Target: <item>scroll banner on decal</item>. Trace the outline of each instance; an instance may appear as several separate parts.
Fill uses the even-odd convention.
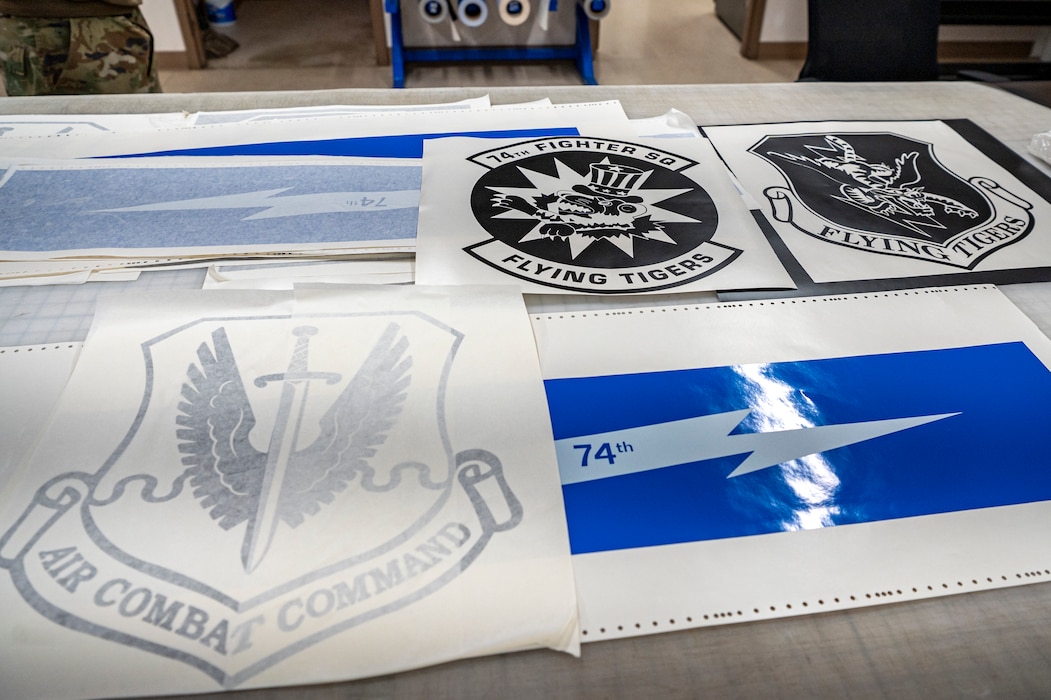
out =
[[[507,485],[499,463],[482,450],[470,450],[458,456],[459,463],[442,510],[444,520],[412,534],[378,561],[365,561],[316,576],[310,584],[283,595],[260,596],[246,605],[202,589],[180,586],[173,576],[143,571],[143,567],[111,556],[87,536],[83,521],[90,520],[94,480],[87,474],[67,474],[42,486],[16,527],[4,535],[3,543],[18,553],[12,558],[0,557],[0,566],[9,569],[17,591],[45,617],[62,620],[63,626],[187,663],[226,687],[235,687],[304,648],[415,602],[450,583],[479,555],[496,533],[517,526],[522,509]],[[411,558],[419,570],[405,571],[405,581],[389,578],[391,562],[401,567]],[[77,615],[66,612],[70,599],[81,603]],[[510,519],[498,523],[493,512],[511,513]],[[422,560],[421,552],[437,552]]]
[[[420,0],[418,8],[421,18],[426,22],[433,24],[438,24],[449,18],[448,6],[446,0]]]
[[[531,3],[527,0],[500,0],[498,7],[498,14],[501,20],[506,24],[510,26],[518,26],[523,24],[531,15]]]
[[[611,7],[611,0],[578,0],[586,16],[591,20],[599,20],[603,19],[609,14]]]
[[[485,0],[460,0],[458,7],[458,16],[461,23],[465,26],[473,28],[478,27],[485,23],[488,17],[488,7]]]
[[[774,220],[786,223],[815,238],[834,242],[846,247],[861,250],[881,250],[893,255],[951,265],[965,269],[972,269],[989,254],[1002,247],[1023,239],[1034,227],[1033,205],[989,178],[975,176],[966,181],[985,196],[989,213],[984,224],[979,228],[962,223],[956,230],[943,226],[939,236],[928,235],[927,240],[854,229],[848,227],[832,228],[816,214],[790,188],[777,186],[764,189]]]

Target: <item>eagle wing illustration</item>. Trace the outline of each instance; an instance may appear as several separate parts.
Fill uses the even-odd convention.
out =
[[[894,177],[889,184],[895,187],[906,187],[920,182],[921,178],[918,162],[919,152],[902,153],[895,161],[895,170]]]
[[[182,441],[178,448],[184,456],[182,462],[190,467],[190,482],[194,495],[224,529],[229,529],[248,519],[256,510],[266,465],[266,453],[256,450],[249,441],[249,434],[256,423],[225,329],[220,327],[212,333],[214,351],[205,342],[200,345],[197,352],[199,364],[190,364],[187,370],[187,380],[182,387],[183,401],[178,404],[177,437]]]
[[[320,421],[321,433],[311,445],[293,454],[283,487],[279,509],[281,520],[294,527],[304,521],[304,516],[317,513],[322,503],[331,503],[335,494],[344,490],[358,472],[367,487],[371,484],[372,469],[367,461],[384,441],[402,407],[410,380],[411,356],[405,356],[409,341],[399,334],[399,325],[391,323],[378,340],[361,366]]]

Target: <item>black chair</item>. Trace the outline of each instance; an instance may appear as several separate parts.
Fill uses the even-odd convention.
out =
[[[978,25],[1051,26],[1051,0],[941,0],[940,25]],[[1051,82],[1051,62],[1044,60],[1028,60],[1008,61],[995,60],[945,63],[941,65],[942,77],[988,82],[1047,104],[1048,91],[1046,86],[1022,85],[1027,82]]]
[[[808,0],[808,51],[798,80],[839,81],[912,81],[937,80],[939,76],[937,52],[940,3],[936,0]]]

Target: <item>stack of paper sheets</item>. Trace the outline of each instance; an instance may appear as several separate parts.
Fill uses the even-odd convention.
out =
[[[622,131],[631,128],[618,102],[554,106],[545,102],[492,109],[484,99],[449,105],[379,109],[329,108],[178,115],[91,115],[56,123],[55,117],[18,118],[5,125],[0,201],[6,220],[0,239],[0,277],[23,280],[41,276],[51,282],[85,280],[91,271],[209,263],[218,260],[290,257],[299,260],[402,260],[391,281],[403,281],[414,255],[424,142],[448,134],[494,137]],[[373,282],[373,268],[364,275]]]
[[[202,289],[102,297],[85,344],[0,348],[0,569],[0,696],[89,698],[327,682],[388,673],[459,658],[542,647],[578,654],[580,642],[847,608],[1046,580],[1050,548],[1020,531],[1051,525],[1051,447],[1043,419],[1051,408],[1051,342],[990,283],[1051,280],[1051,184],[969,121],[792,123],[698,128],[679,112],[630,121],[617,102],[491,106],[485,99],[404,109],[340,107],[218,113],[19,118],[2,122],[0,279],[18,286],[115,279],[162,267],[207,267]]]

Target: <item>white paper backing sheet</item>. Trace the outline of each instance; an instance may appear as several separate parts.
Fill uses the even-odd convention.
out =
[[[794,287],[710,145],[704,139],[610,139],[592,136],[554,137],[492,143],[476,139],[442,139],[426,143],[420,226],[417,239],[417,279],[424,284],[513,283],[529,294],[635,295],[737,289]]]
[[[619,101],[551,105],[513,105],[495,109],[370,111],[336,116],[307,117],[256,122],[208,123],[177,128],[159,128],[144,132],[67,133],[36,137],[13,137],[4,139],[4,158],[77,158],[135,154],[156,154],[180,151],[222,148],[235,145],[313,142],[327,150],[311,150],[307,152],[334,155],[352,155],[333,151],[340,141],[401,135],[438,136],[468,132],[503,130],[528,130],[559,127],[584,127],[604,133],[604,129],[624,129],[629,123]]]
[[[1051,551],[1042,535],[1051,524],[1051,505],[1046,494],[1046,433],[1031,406],[1013,405],[1000,412],[998,378],[980,387],[974,380],[1005,368],[978,367],[946,381],[954,398],[851,369],[848,386],[883,383],[870,391],[884,396],[881,406],[869,406],[842,387],[807,378],[816,366],[868,367],[874,361],[896,363],[923,356],[936,369],[940,355],[1013,346],[1032,360],[1034,375],[1044,382],[1051,362],[1051,342],[992,286],[771,301],[533,314],[532,318],[548,392],[564,483],[585,642],[848,608],[1046,581],[1051,573]],[[608,382],[623,377],[680,377],[709,368],[731,368],[734,375],[760,377],[741,386],[761,386],[764,374],[776,375],[778,363],[800,369],[796,386],[770,383],[751,398],[731,392],[730,407],[786,417],[782,425],[756,431],[806,436],[817,419],[800,419],[792,407],[839,403],[868,418],[905,419],[919,404],[947,407],[922,428],[905,429],[893,438],[858,437],[857,446],[796,459],[734,426],[739,414],[706,438],[698,422],[689,429],[694,438],[673,436],[674,423],[657,424],[655,443],[628,418],[607,436],[559,434],[560,385],[583,381]],[[669,543],[651,547],[639,541],[580,552],[591,524],[600,540],[606,529],[623,528],[625,540],[654,523],[632,520],[631,507],[649,508],[655,520],[678,506],[689,511],[669,529],[690,527],[717,506],[745,528],[778,499],[754,485],[756,497],[744,496],[750,478],[782,479],[794,492],[796,508],[779,514],[783,522],[762,534],[698,537],[670,532]],[[614,483],[603,473],[651,476],[691,470],[725,470],[681,489],[650,494],[641,478],[629,487],[623,508],[572,494],[573,487]],[[673,395],[614,391],[562,408],[565,415],[620,414],[662,411]],[[903,435],[915,435],[921,456],[871,464],[859,475],[851,462]],[[671,456],[661,463],[654,453],[702,452],[695,443],[744,440],[727,461],[674,466],[691,459]],[[920,516],[896,517],[896,501],[918,496],[919,509],[944,497],[955,503]],[[1023,482],[1012,503],[988,508],[983,489],[995,491],[1014,479]],[[1036,385],[1010,390],[1035,405],[1047,403],[1044,389]],[[985,428],[959,435],[952,426],[971,410]],[[700,491],[707,488],[740,500],[723,505]],[[707,400],[712,387],[698,383],[688,400]],[[881,517],[854,516],[847,508],[881,510]],[[847,491],[861,482],[861,495],[848,503]],[[979,492],[973,501],[953,499],[972,490]],[[985,455],[966,466],[968,453]],[[887,502],[867,505],[869,495]],[[751,454],[768,459],[753,464]]]
[[[280,292],[203,291],[105,298],[76,369],[37,448],[8,483],[0,503],[0,596],[6,616],[0,635],[0,697],[89,698],[327,682],[388,673],[464,657],[542,646],[577,653],[579,642],[575,594],[556,466],[533,342],[521,296],[509,288],[358,287]]]
[[[0,394],[5,398],[0,404],[0,463],[0,492],[5,492],[21,460],[30,452],[61,393],[78,356],[82,342],[28,346],[0,347]]]

